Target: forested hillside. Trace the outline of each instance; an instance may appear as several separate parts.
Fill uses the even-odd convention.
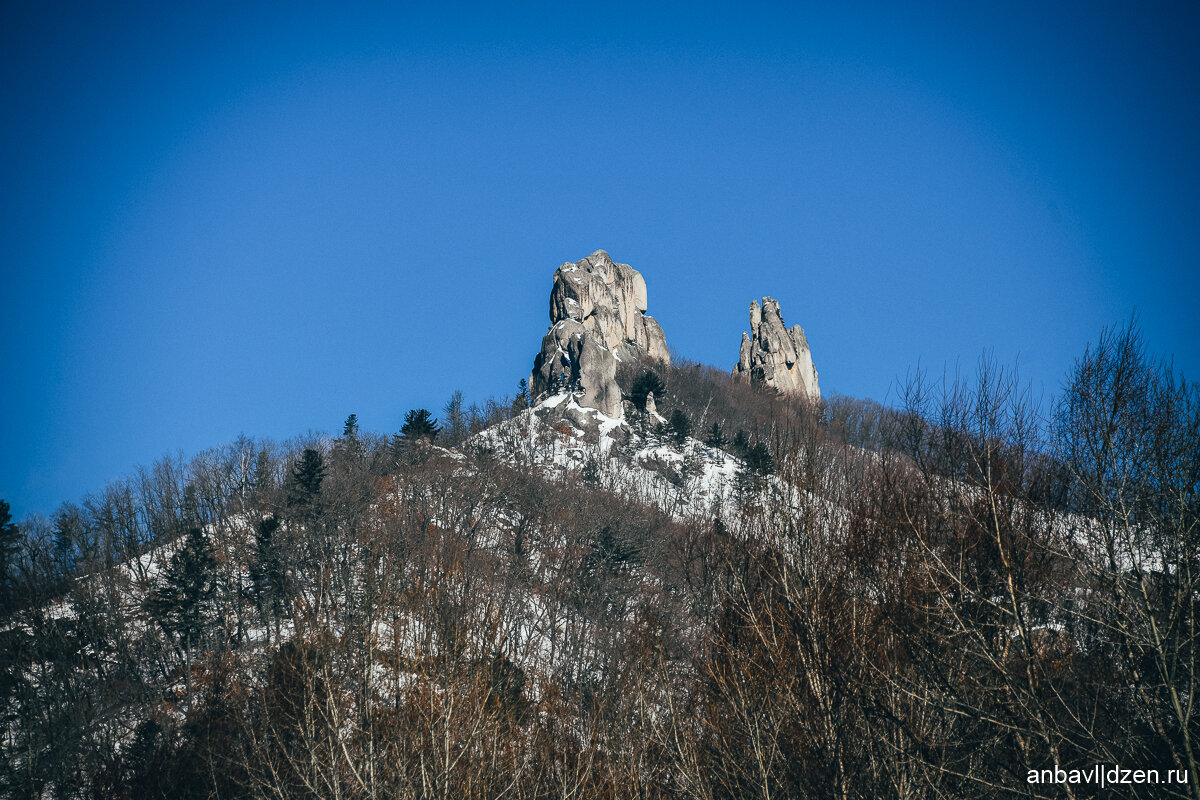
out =
[[[307,436],[286,443],[243,439],[188,459],[167,458],[53,514],[14,524],[2,505],[3,613],[0,622],[0,788],[11,798],[805,798],[1199,797],[1196,640],[1200,595],[1200,391],[1146,353],[1133,327],[1105,334],[1070,369],[1060,399],[1040,405],[1009,371],[985,359],[967,382],[917,375],[902,387],[896,409],[845,397],[784,396],[696,363],[618,365],[624,418],[577,407],[568,385],[468,407],[458,393],[437,413],[414,408],[396,435],[366,434],[352,414],[337,437]],[[1159,783],[1114,787],[1029,782],[1029,771],[1099,765],[1159,770]]]

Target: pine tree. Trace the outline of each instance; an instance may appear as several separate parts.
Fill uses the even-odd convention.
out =
[[[682,447],[685,445],[692,431],[692,424],[690,419],[686,413],[681,409],[677,408],[672,411],[670,419],[670,426],[673,438],[677,446]]]
[[[401,435],[406,443],[413,443],[419,440],[435,440],[440,431],[437,420],[433,418],[427,409],[412,409],[406,414],[404,424],[401,430]]]
[[[511,409],[515,412],[521,411],[529,407],[530,403],[529,389],[527,379],[521,378],[518,384],[518,390]]]
[[[280,522],[275,517],[266,517],[256,526],[254,556],[250,569],[250,576],[253,588],[254,601],[262,614],[269,619],[275,620],[277,631],[279,618],[283,610],[283,601],[286,589],[286,572],[275,537],[280,528]]]
[[[324,459],[320,451],[310,448],[306,448],[301,459],[295,465],[287,486],[287,505],[292,508],[316,512],[319,508],[321,486],[325,476]]]
[[[147,600],[150,611],[164,629],[177,637],[188,653],[201,640],[213,610],[216,563],[208,540],[202,528],[192,527],[165,571],[164,582]]]
[[[761,441],[753,444],[747,450],[745,459],[748,468],[759,475],[766,476],[773,472],[775,465],[773,457],[767,445]]]
[[[718,423],[714,422],[708,432],[705,440],[705,444],[712,447],[720,449],[724,448],[727,443],[727,439]]]
[[[406,442],[402,434],[393,434],[390,439],[389,452],[392,462],[396,465],[403,463],[404,459]]]
[[[750,448],[750,440],[745,430],[739,429],[732,442],[732,452],[739,457],[745,458]]]
[[[665,385],[659,376],[651,370],[647,370],[634,381],[631,389],[630,398],[636,408],[641,411],[645,412],[647,395],[652,393],[657,400],[663,398],[665,391]]]
[[[146,598],[145,604],[151,615],[168,634],[176,638],[182,647],[185,659],[184,676],[189,695],[191,691],[191,669],[193,653],[202,642],[213,615],[216,590],[216,564],[211,547],[202,529],[194,526],[188,533],[181,547],[172,558],[165,572],[163,584]]]
[[[275,489],[275,478],[272,468],[270,456],[265,448],[261,448],[255,457],[254,474],[254,488],[257,499],[260,505],[265,507],[269,496]]]
[[[180,530],[198,524],[200,520],[200,504],[196,484],[189,482],[184,488],[181,507]]]
[[[21,542],[20,528],[12,520],[9,502],[0,499],[0,586],[7,595],[20,552]]]
[[[342,437],[336,443],[334,447],[334,454],[336,458],[335,466],[344,469],[355,461],[361,461],[365,456],[365,447],[359,436],[359,426],[357,415],[352,413],[347,418],[344,424]]]
[[[83,520],[78,508],[70,504],[64,504],[53,517],[53,526],[54,560],[61,575],[66,576],[75,573],[82,537]]]

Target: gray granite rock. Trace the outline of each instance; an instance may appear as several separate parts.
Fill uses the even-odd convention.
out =
[[[646,284],[641,274],[627,264],[614,263],[606,251],[599,250],[580,261],[561,265],[556,272],[550,299],[550,321],[552,325],[564,319],[574,319],[582,322],[589,331],[599,336],[607,348],[623,358],[622,349],[631,349],[635,357],[647,356],[668,363],[670,359],[662,329],[654,318],[644,314],[648,307]]]
[[[803,330],[798,324],[789,331],[784,324],[778,302],[771,297],[763,297],[762,306],[752,301],[750,305],[751,333],[743,333],[738,362],[733,371],[734,376],[767,385],[785,393],[802,393],[813,401],[819,400],[820,394],[817,372],[812,361],[810,348]]]
[[[535,398],[556,388],[569,388],[581,394],[578,405],[598,409],[611,416],[621,415],[621,392],[615,380],[616,361],[652,359],[670,363],[664,333],[656,320],[646,315],[647,295],[645,281],[630,265],[614,263],[606,252],[599,250],[579,262],[562,264],[555,273],[549,306],[551,326],[535,359],[530,385]]]

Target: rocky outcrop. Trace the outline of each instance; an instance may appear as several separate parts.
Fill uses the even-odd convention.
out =
[[[743,333],[738,364],[733,369],[733,375],[770,386],[784,393],[802,393],[815,402],[820,398],[817,372],[813,364],[808,343],[802,328],[798,324],[789,331],[784,325],[778,301],[764,296],[761,307],[753,300],[750,305],[750,334]]]
[[[646,284],[641,274],[628,265],[613,262],[607,252],[600,250],[575,263],[565,263],[556,270],[550,301],[550,318],[552,324],[568,319],[580,321],[587,330],[598,335],[606,347],[621,359],[621,348],[632,351],[633,358],[645,355],[670,363],[663,330],[654,318],[645,315],[648,306]]]
[[[616,360],[612,352],[603,345],[603,340],[577,320],[567,319],[555,322],[543,339],[541,351],[535,358],[530,383],[533,398],[562,389],[572,389],[583,394],[578,400],[580,406],[597,409],[610,416],[620,416],[622,395],[615,379]]]
[[[621,360],[655,359],[670,363],[664,333],[656,320],[646,315],[647,291],[642,275],[628,265],[615,263],[605,251],[599,250],[581,261],[561,265],[555,273],[550,300],[550,328],[535,359],[530,385],[535,397],[559,387],[572,388],[582,395],[578,400],[579,405],[600,410],[611,416],[621,415],[621,393],[615,379],[616,361]]]

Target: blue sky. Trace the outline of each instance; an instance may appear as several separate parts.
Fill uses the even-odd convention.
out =
[[[5,386],[0,425],[0,494],[18,514],[47,513],[168,452],[193,453],[244,434],[285,438],[313,429],[336,431],[352,411],[368,430],[396,431],[409,407],[438,409],[455,388],[472,401],[510,392],[528,371],[544,330],[552,270],[600,248],[641,270],[670,345],[685,357],[732,366],[751,300],[769,294],[780,300],[786,322],[806,327],[824,391],[889,400],[910,367],[970,369],[986,347],[1049,398],[1087,341],[1137,312],[1150,347],[1192,378],[1200,374],[1196,298],[1200,293],[1200,157],[1197,152],[1200,14],[1194,4],[678,4],[415,5],[5,4],[1,11],[0,252],[5,288],[0,340]]]

